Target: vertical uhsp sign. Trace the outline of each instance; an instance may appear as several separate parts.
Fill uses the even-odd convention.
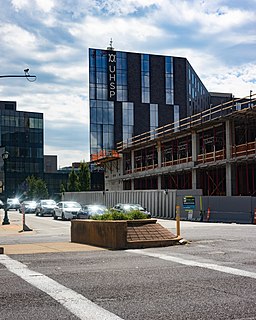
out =
[[[116,100],[116,52],[112,51],[108,52],[108,100]]]

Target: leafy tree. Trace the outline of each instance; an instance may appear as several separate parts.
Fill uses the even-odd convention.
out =
[[[79,180],[78,176],[74,170],[74,169],[73,167],[69,175],[68,180],[68,191],[71,192],[80,191]]]
[[[64,184],[62,183],[61,182],[60,188],[60,192],[63,193],[66,191],[66,188]]]
[[[27,190],[26,194],[29,199],[34,199],[36,200],[49,197],[47,186],[45,182],[40,178],[37,178],[33,176],[29,176],[26,180]]]
[[[90,175],[89,164],[84,162],[81,162],[80,164],[78,174],[79,181],[80,191],[86,191],[90,190]]]

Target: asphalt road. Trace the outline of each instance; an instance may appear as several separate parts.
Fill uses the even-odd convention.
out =
[[[219,224],[192,222],[181,222],[181,235],[188,240],[188,244],[162,248],[155,248],[136,250],[72,252],[20,255],[0,255],[0,319],[97,319],[125,319],[129,320],[172,319],[248,319],[256,319],[256,225]],[[0,241],[20,243],[30,241],[58,241],[69,240],[70,221],[56,221],[47,217],[36,217],[32,215],[26,218],[28,225],[33,228],[33,232],[20,235],[0,236]],[[175,233],[175,221],[158,221]],[[10,212],[11,218],[18,220],[20,215]]]

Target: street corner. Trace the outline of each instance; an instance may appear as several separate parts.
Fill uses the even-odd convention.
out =
[[[31,229],[27,230],[27,228],[24,228],[23,225],[17,224],[8,224],[4,225],[0,225],[0,236],[5,236],[9,235],[18,234],[24,231],[32,231]]]
[[[102,251],[107,249],[99,247],[89,245],[70,242],[47,242],[45,243],[32,243],[24,244],[4,245],[2,248],[5,252],[2,252],[8,255],[17,254],[23,254],[56,253],[61,253],[91,251]],[[0,248],[0,253],[1,253],[1,246]]]

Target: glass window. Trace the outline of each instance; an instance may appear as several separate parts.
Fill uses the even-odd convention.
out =
[[[29,118],[29,127],[31,128],[42,129],[43,127],[43,121],[42,119],[34,118]]]
[[[165,57],[165,84],[166,100],[166,104],[174,104],[174,90],[173,71],[173,57]]]
[[[96,113],[97,109],[95,108],[90,108],[90,117],[91,123],[96,123]]]
[[[109,147],[114,148],[114,101],[104,101],[90,100],[91,123],[90,130],[91,149],[91,153],[96,153],[102,150],[108,150]]]
[[[154,131],[158,126],[158,104],[150,104],[150,131]],[[154,138],[154,132],[151,132],[151,137]]]
[[[124,52],[117,52],[116,55],[117,62],[116,65],[117,70],[116,73],[117,76],[116,81],[116,85],[117,85],[116,89],[117,93],[116,98],[117,96],[117,101],[127,101],[127,84],[128,86],[127,79],[127,54]]]
[[[91,132],[90,139],[90,143],[92,148],[96,148],[97,146],[97,133],[95,132]]]
[[[91,99],[95,99],[96,98],[95,95],[96,94],[95,91],[95,85],[90,84],[89,87],[89,96]]]
[[[105,150],[110,150],[114,149],[114,126],[110,125],[104,125],[103,128],[103,142],[102,149]]]
[[[156,104],[150,104],[150,130],[154,129],[158,127],[158,105]]]
[[[103,123],[103,115],[102,108],[99,108],[98,106],[97,111],[97,119],[96,123]]]
[[[143,54],[141,56],[141,79],[142,87],[141,86],[142,93],[141,91],[142,99],[142,103],[150,103],[150,72],[149,55]]]
[[[105,51],[103,50],[98,50],[90,49],[89,54],[90,52],[89,69],[89,77],[90,89],[89,93],[90,95],[90,99],[94,99],[96,98],[100,100],[107,100],[107,55]]]
[[[134,107],[133,103],[123,102],[122,107],[122,111],[123,129],[123,140],[126,140],[132,137],[133,133],[134,119]]]
[[[180,126],[179,120],[180,122],[179,109],[179,105],[174,105],[174,130],[175,132],[179,130],[179,124]]]

